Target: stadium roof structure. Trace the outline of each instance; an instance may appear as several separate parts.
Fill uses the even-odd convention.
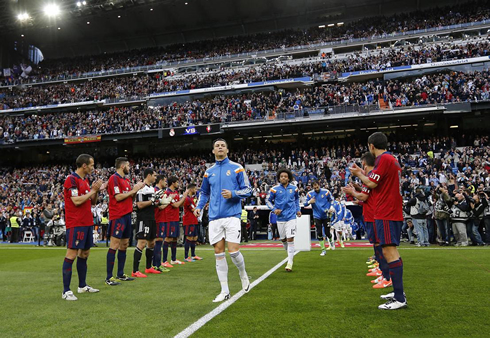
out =
[[[326,25],[382,14],[391,14],[404,11],[411,11],[439,5],[444,6],[458,1],[435,0],[430,2],[417,1],[409,2],[397,0],[194,0],[8,0],[0,2],[0,41],[8,41],[22,37],[27,42],[40,48],[45,56],[50,58],[108,53],[112,52],[225,37],[232,36],[276,31],[288,28],[296,28]],[[48,17],[44,11],[44,7],[49,4],[58,4],[59,14]],[[24,20],[18,18],[19,13],[27,13],[29,17]]]

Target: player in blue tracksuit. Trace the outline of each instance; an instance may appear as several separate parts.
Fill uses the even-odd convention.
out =
[[[216,161],[215,165],[206,170],[203,180],[199,199],[194,213],[199,219],[201,211],[209,199],[209,239],[215,250],[216,268],[221,287],[221,293],[212,302],[219,302],[231,298],[228,286],[228,267],[225,254],[225,241],[228,242],[228,250],[232,260],[239,270],[243,290],[247,293],[250,289],[250,283],[245,268],[245,264],[243,256],[239,250],[241,226],[240,222],[241,210],[241,199],[251,196],[252,188],[244,169],[240,164],[230,161],[228,157],[228,147],[225,139],[218,139],[213,142],[213,151]]]
[[[334,210],[331,221],[332,227],[335,231],[338,240],[339,240],[341,248],[342,247],[344,247],[342,236],[343,227],[344,227],[345,210],[345,206],[342,205],[340,201],[336,200],[333,204],[332,206]]]
[[[284,247],[288,253],[288,262],[286,266],[286,271],[292,271],[294,252],[294,239],[296,231],[296,218],[301,216],[298,188],[294,185],[291,184],[293,176],[290,170],[284,168],[277,171],[277,178],[280,184],[271,188],[267,196],[266,201],[267,206],[277,215],[277,223],[279,235]]]
[[[332,237],[330,231],[330,225],[328,213],[333,212],[332,204],[335,200],[329,190],[320,187],[319,181],[314,181],[312,185],[314,189],[307,193],[305,206],[310,205],[312,206],[314,222],[316,227],[317,236],[322,250],[321,255],[322,257],[326,254],[324,241],[327,236],[329,245],[328,250],[332,250]]]
[[[345,210],[344,223],[344,234],[345,234],[347,240],[347,235],[352,236],[352,232],[353,228],[355,225],[354,218],[351,211],[346,207],[344,205]]]

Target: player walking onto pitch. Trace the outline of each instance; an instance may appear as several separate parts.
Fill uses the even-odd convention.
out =
[[[396,247],[399,246],[403,221],[403,202],[400,182],[401,176],[401,168],[396,158],[386,150],[388,141],[386,135],[380,132],[376,132],[369,136],[368,141],[369,150],[376,158],[375,167],[367,177],[363,172],[355,163],[351,170],[352,174],[360,178],[363,183],[370,189],[375,196],[376,203],[374,213],[375,227],[379,242],[382,247],[382,252],[387,261],[390,274],[392,281],[394,292],[380,297],[389,301],[378,307],[379,309],[390,310],[394,310],[407,307],[407,303],[403,286],[403,262]]]
[[[333,196],[328,189],[320,188],[320,185],[318,181],[314,181],[312,185],[313,186],[313,190],[307,193],[307,198],[304,206],[311,205],[313,210],[313,215],[318,239],[320,244],[321,251],[321,256],[326,255],[324,239],[328,237],[328,243],[329,247],[328,250],[332,250],[332,237],[330,231],[330,221],[328,213],[333,212],[332,204],[334,200]]]
[[[105,283],[111,286],[120,285],[118,281],[130,281],[135,279],[124,274],[124,269],[126,258],[126,251],[129,244],[129,239],[132,235],[131,216],[133,209],[133,198],[140,189],[144,187],[144,183],[140,182],[131,189],[131,185],[129,179],[125,176],[129,175],[130,166],[127,158],[123,157],[118,157],[115,163],[116,173],[110,177],[108,183],[109,205],[109,221],[110,247],[107,254],[107,275]],[[118,264],[117,277],[113,278],[113,270],[117,251]]]
[[[77,298],[70,289],[73,262],[77,257],[77,269],[79,281],[78,293],[95,293],[100,291],[87,285],[86,281],[87,267],[87,261],[93,242],[93,218],[91,210],[91,205],[95,205],[99,191],[105,188],[100,180],[95,181],[90,189],[88,177],[93,171],[94,167],[94,159],[91,155],[83,154],[76,159],[77,170],[68,176],[64,183],[64,192],[66,229],[67,250],[62,269],[63,283],[64,289],[62,295],[62,299],[76,302]]]
[[[334,210],[332,214],[332,218],[331,222],[332,226],[332,231],[334,231],[338,241],[341,247],[344,248],[344,245],[342,237],[342,233],[344,228],[345,206],[343,206],[339,200],[335,200],[332,206]],[[334,241],[334,248],[335,246],[335,239]]]
[[[301,217],[298,188],[291,184],[293,176],[290,170],[284,168],[277,171],[277,178],[280,184],[271,188],[266,200],[267,205],[277,216],[277,223],[279,235],[285,249],[288,253],[288,262],[285,269],[287,271],[292,272],[294,253],[294,239],[296,231],[296,217]]]
[[[238,269],[244,291],[248,292],[250,288],[250,282],[245,267],[244,258],[239,249],[241,227],[240,223],[241,207],[241,199],[251,196],[252,190],[250,183],[244,169],[240,164],[228,160],[228,147],[225,139],[216,139],[213,144],[213,153],[217,162],[205,172],[201,188],[201,193],[194,214],[197,218],[209,199],[209,239],[215,250],[217,276],[221,285],[221,292],[212,302],[220,302],[231,298],[228,286],[228,267],[225,254],[225,241],[228,242],[228,248],[232,261]]]

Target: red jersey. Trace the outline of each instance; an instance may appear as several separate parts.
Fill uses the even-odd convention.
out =
[[[167,222],[166,211],[167,207],[163,209],[159,209],[158,207],[155,207],[155,219],[156,223],[163,223]],[[155,186],[155,192],[159,191],[161,189],[157,187],[159,186]]]
[[[368,197],[368,199],[362,203],[364,220],[366,222],[374,222],[374,208],[375,204],[374,197],[370,188],[363,184],[361,192],[362,194],[366,194]]]
[[[375,198],[374,216],[375,220],[403,221],[403,211],[402,213],[403,204],[400,180],[401,182],[401,168],[396,158],[390,152],[385,152],[376,158],[375,166],[369,175],[369,178],[372,182],[377,183],[377,187],[373,191]]]
[[[197,199],[194,197],[187,196],[184,202],[184,204],[183,225],[197,225],[198,221],[197,217],[193,214],[193,212],[196,207]]]
[[[121,218],[126,215],[133,211],[133,199],[129,197],[123,200],[118,202],[115,197],[116,195],[121,194],[128,194],[131,190],[131,186],[130,182],[128,178],[124,178],[117,173],[114,173],[109,179],[107,190],[109,195],[109,220],[113,220]]]
[[[171,205],[169,205],[164,209],[166,212],[167,222],[178,222],[180,219],[179,208],[176,208]],[[168,196],[172,196],[172,203],[178,202],[180,200],[180,196],[178,191],[173,191],[167,188],[166,193]]]
[[[70,228],[88,226],[93,226],[93,216],[91,210],[91,199],[89,199],[79,206],[75,206],[71,198],[72,197],[77,197],[85,195],[89,193],[91,189],[89,183],[88,178],[82,179],[77,173],[73,173],[67,177],[64,183],[65,216],[66,228]]]

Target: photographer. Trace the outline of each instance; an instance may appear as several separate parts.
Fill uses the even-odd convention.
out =
[[[435,221],[441,237],[440,245],[444,246],[448,246],[450,241],[450,226],[449,228],[450,211],[449,204],[451,200],[446,187],[438,187],[435,192],[434,196],[435,206]]]
[[[410,208],[410,214],[412,217],[412,221],[415,228],[417,234],[418,242],[417,246],[429,247],[429,238],[427,224],[427,215],[429,211],[429,203],[422,190],[416,190],[415,196],[409,200],[407,204]]]
[[[407,203],[404,203],[403,210],[404,223],[402,229],[402,233],[407,232],[407,234],[408,240],[410,244],[415,244],[413,230],[414,230],[413,225],[412,218],[410,215],[410,207],[405,204]]]
[[[481,221],[483,217],[483,213],[487,205],[483,203],[481,199],[479,194],[475,194],[472,198],[465,196],[469,201],[472,212],[469,221],[467,225],[467,231],[470,235],[472,241],[472,245],[483,246],[484,244],[481,235],[479,231],[479,226]]]
[[[468,241],[466,227],[470,214],[470,207],[465,199],[464,195],[455,190],[456,194],[451,208],[450,221],[451,219],[452,228],[456,241],[455,246],[468,246]]]
[[[490,191],[482,191],[480,193],[479,192],[482,203],[482,204],[486,205],[483,212],[483,218],[485,233],[485,243],[486,245],[490,245],[490,202],[489,195]]]

